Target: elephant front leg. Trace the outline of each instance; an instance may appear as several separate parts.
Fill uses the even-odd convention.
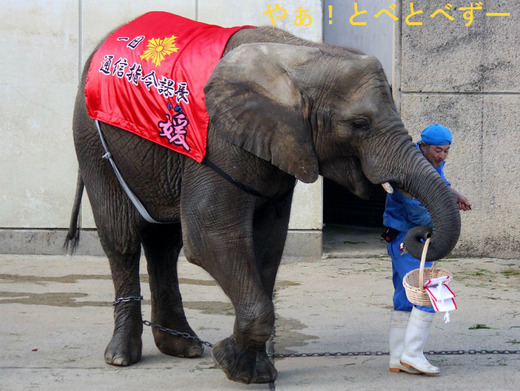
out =
[[[277,376],[277,371],[267,355],[266,348],[266,343],[272,332],[274,324],[274,309],[271,301],[265,296],[257,302],[250,305],[234,305],[237,315],[233,335],[219,342],[213,347],[212,354],[215,362],[225,373],[230,380],[245,383],[266,383],[274,381]]]
[[[255,259],[261,282],[261,286],[263,291],[264,309],[259,309],[257,316],[249,321],[245,320],[237,315],[234,335],[216,344],[213,349],[213,357],[219,367],[224,370],[228,378],[245,383],[266,383],[276,380],[277,372],[266,352],[265,344],[272,332],[275,319],[261,318],[269,314],[274,314],[274,308],[271,301],[276,275],[280,262],[287,233],[287,229],[290,212],[290,201],[281,210],[277,211],[271,206],[265,207],[255,213],[254,226],[254,234]],[[248,335],[246,331],[253,329],[252,324],[256,324],[259,330],[266,327],[261,335],[252,338],[253,344],[249,346],[247,340],[241,342],[236,339],[236,335]],[[249,304],[244,304],[245,314],[255,312],[247,309]],[[261,301],[258,305],[262,306]]]
[[[224,372],[229,379],[247,384],[252,383],[268,383],[274,381],[277,376],[277,371],[267,355],[265,348],[250,348],[244,350],[232,336],[224,340],[217,343],[213,348],[212,355],[215,362]]]
[[[191,262],[201,266],[215,279],[232,302],[235,309],[236,317],[233,333],[230,337],[219,342],[213,347],[212,354],[216,364],[221,368],[230,380],[246,383],[266,383],[276,380],[277,371],[267,355],[266,348],[266,342],[270,337],[274,327],[274,307],[271,299],[265,292],[262,285],[260,274],[255,262],[252,238],[243,236],[237,239],[225,238],[221,235],[229,235],[229,229],[209,234],[206,229],[203,246],[199,241],[201,228],[188,233],[184,249],[187,259]]]
[[[270,336],[273,329],[274,321],[274,311],[271,302],[264,311],[259,312],[251,311],[247,317],[237,315],[234,333],[229,337],[215,344],[212,351],[212,355],[215,362],[224,372],[229,379],[235,381],[245,383],[268,383],[274,381],[277,376],[277,371],[267,354],[266,349],[266,343]]]
[[[270,205],[266,206],[255,212],[253,231],[254,251],[257,271],[261,280],[262,298],[264,304],[260,301],[258,305],[265,305],[264,309],[259,309],[258,314],[252,322],[262,329],[262,325],[270,327],[265,328],[261,337],[257,336],[252,338],[253,342],[252,346],[248,346],[246,341],[242,344],[236,339],[235,335],[247,335],[247,332],[240,334],[241,329],[245,331],[253,329],[248,321],[241,318],[237,314],[237,318],[234,335],[218,343],[213,350],[214,359],[227,375],[231,379],[248,383],[264,383],[274,381],[277,375],[277,371],[266,353],[265,343],[272,333],[274,323],[274,319],[262,318],[268,314],[274,314],[274,308],[271,301],[277,272],[283,252],[290,212],[290,201],[277,210]],[[247,311],[248,304],[244,304],[246,314],[253,311]],[[255,342],[264,341],[259,346]]]
[[[273,364],[269,359],[266,350],[266,344],[272,333],[274,326],[274,308],[271,298],[266,294],[262,285],[260,274],[254,259],[252,238],[247,239],[242,238],[237,241],[228,238],[214,241],[216,251],[210,251],[206,258],[193,255],[200,252],[199,246],[195,252],[190,244],[184,247],[188,260],[204,267],[216,280],[232,302],[235,309],[236,317],[233,334],[229,337],[215,344],[212,351],[212,355],[216,364],[222,369],[230,380],[245,383],[266,383],[276,380],[277,372]],[[217,233],[211,238],[219,238]],[[225,249],[221,246],[225,242]]]
[[[225,373],[230,380],[245,383],[264,383],[274,381],[277,376],[277,371],[267,355],[266,344],[274,329],[275,313],[271,296],[266,293],[263,285],[261,272],[256,261],[253,233],[254,212],[257,199],[225,180],[205,166],[196,166],[200,172],[196,180],[184,181],[181,202],[181,220],[185,255],[189,261],[202,267],[215,279],[234,306],[236,317],[232,336],[219,342],[213,347],[212,354],[216,363]],[[201,182],[205,187],[200,187]]]
[[[105,350],[105,360],[107,364],[118,366],[129,366],[139,361],[142,353],[142,334],[143,328],[142,321],[140,297],[139,270],[139,262],[140,254],[128,256],[109,256],[115,290],[115,294],[116,300],[114,308],[114,329],[112,338]],[[122,299],[118,304],[118,299]]]

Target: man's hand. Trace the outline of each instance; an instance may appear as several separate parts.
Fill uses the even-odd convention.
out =
[[[471,205],[468,199],[454,189],[450,187],[450,188],[456,199],[456,201],[458,205],[459,210],[461,210],[466,211],[471,210]]]

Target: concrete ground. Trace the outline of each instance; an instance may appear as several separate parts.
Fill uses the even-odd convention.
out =
[[[145,327],[143,338],[143,359],[129,369],[105,365],[103,358],[104,349],[112,334],[112,310],[113,290],[107,261],[101,257],[0,255],[0,390],[270,390],[418,390],[428,388],[443,390],[520,390],[520,354],[494,354],[428,355],[430,361],[441,368],[441,374],[435,377],[390,373],[388,369],[388,356],[374,353],[388,351],[387,339],[392,290],[390,275],[391,267],[382,242],[375,236],[365,237],[349,236],[339,233],[324,242],[326,253],[323,259],[313,262],[291,258],[284,259],[279,274],[275,299],[277,315],[276,332],[269,347],[274,353],[375,352],[369,356],[275,358],[275,365],[280,375],[274,384],[246,385],[229,381],[214,364],[207,348],[201,358],[181,359],[161,354],[155,347],[150,329]],[[457,295],[458,310],[451,313],[451,323],[445,324],[440,313],[436,317],[426,349],[435,351],[474,350],[520,350],[520,259],[445,259],[441,265],[455,276],[451,286]],[[201,269],[181,258],[179,271],[187,316],[200,337],[214,343],[228,336],[233,329],[234,313],[228,299],[210,277]],[[143,318],[150,319],[150,306],[145,264],[142,269]]]

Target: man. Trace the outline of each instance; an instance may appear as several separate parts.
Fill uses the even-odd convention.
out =
[[[410,199],[397,191],[387,195],[383,223],[387,229],[383,235],[388,242],[388,252],[392,260],[394,295],[393,299],[394,309],[391,314],[389,342],[390,346],[390,371],[395,372],[404,371],[410,373],[439,374],[439,369],[428,362],[423,353],[423,349],[426,342],[434,315],[433,307],[414,306],[407,298],[402,282],[405,275],[412,270],[419,268],[421,261],[408,254],[403,254],[400,248],[406,234],[410,229],[416,226],[428,226],[433,227],[433,222],[426,208],[416,199]],[[451,186],[444,176],[443,168],[452,142],[452,135],[449,129],[441,125],[436,124],[426,127],[421,134],[421,140],[417,143],[417,147],[434,167],[448,186]],[[468,199],[450,187],[458,204],[460,210],[470,210],[471,206]]]

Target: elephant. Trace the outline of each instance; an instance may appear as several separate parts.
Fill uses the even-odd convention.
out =
[[[242,28],[231,36],[219,61],[204,86],[205,102],[209,118],[206,156],[218,169],[103,122],[100,126],[112,157],[131,190],[159,224],[151,223],[143,218],[122,188],[109,163],[101,157],[106,153],[97,131],[95,121],[87,114],[84,90],[87,70],[93,57],[87,61],[74,107],[73,136],[79,167],[78,181],[71,222],[66,243],[72,246],[77,244],[79,230],[78,215],[84,188],[88,195],[101,244],[109,260],[116,298],[140,297],[139,264],[142,247],[146,256],[151,294],[152,322],[196,337],[186,318],[179,289],[177,261],[182,248],[188,261],[203,268],[215,279],[234,306],[236,317],[231,335],[213,346],[213,359],[230,380],[246,383],[266,383],[276,380],[277,372],[266,352],[266,344],[274,329],[273,290],[287,235],[292,197],[296,182],[313,183],[321,175],[342,185],[361,198],[369,198],[372,184],[383,184],[416,197],[429,211],[434,223],[433,230],[420,226],[406,237],[405,246],[411,254],[420,258],[424,236],[432,235],[427,260],[442,259],[454,248],[460,233],[460,216],[454,197],[439,175],[416,148],[397,111],[385,74],[379,61],[356,50],[306,41],[275,27]],[[143,323],[140,303],[137,299],[123,301],[114,307],[114,331],[105,351],[105,362],[117,366],[129,366],[141,360]],[[203,347],[199,340],[183,338],[152,329],[156,347],[165,354],[187,358],[202,356]]]

